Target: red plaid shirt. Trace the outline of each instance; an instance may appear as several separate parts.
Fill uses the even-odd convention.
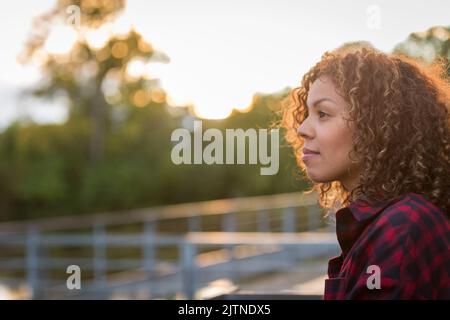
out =
[[[337,237],[342,250],[341,255],[330,260],[328,267],[328,278],[325,282],[324,299],[450,299],[450,226],[449,217],[441,210],[422,195],[414,193],[407,193],[393,201],[386,203],[378,203],[372,207],[356,202],[336,212],[336,227]],[[379,267],[379,286],[375,279],[377,275],[376,267]]]

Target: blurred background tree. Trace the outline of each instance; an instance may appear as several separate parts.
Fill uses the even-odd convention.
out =
[[[449,62],[450,58],[450,26],[435,26],[423,32],[415,32],[409,35],[405,41],[397,45],[394,49],[394,53],[403,54],[414,58],[425,63],[430,64],[438,60],[443,63],[446,71],[446,77],[450,80],[450,66]]]
[[[42,69],[44,80],[42,86],[33,90],[33,94],[43,97],[53,97],[58,94],[65,96],[69,101],[71,116],[90,116],[91,120],[90,129],[90,160],[94,163],[103,159],[104,151],[104,135],[111,123],[111,110],[108,99],[116,104],[126,104],[130,101],[142,108],[152,101],[151,97],[158,103],[164,103],[165,95],[156,82],[142,76],[133,79],[127,72],[128,67],[139,62],[143,65],[150,60],[164,62],[168,62],[168,57],[159,52],[155,52],[151,45],[147,42],[134,29],[125,35],[111,37],[105,45],[97,49],[90,46],[84,35],[90,28],[97,28],[117,15],[124,7],[124,0],[105,1],[101,0],[59,0],[55,9],[37,19],[34,24],[35,30],[31,36],[24,54],[24,60],[32,60],[37,54],[44,62]],[[42,50],[54,20],[69,20],[68,23],[78,31],[78,39],[69,52],[60,54],[55,54]],[[68,18],[68,11],[72,14]]]
[[[143,166],[136,166],[134,162],[142,162],[152,168],[153,161],[146,162],[146,156],[153,158],[162,153],[160,140],[169,135],[170,116],[167,111],[166,94],[161,88],[158,80],[136,71],[151,62],[168,62],[169,58],[164,53],[156,51],[134,28],[125,34],[111,35],[107,42],[99,47],[92,46],[86,38],[86,34],[115,19],[121,12],[125,4],[123,0],[108,1],[98,0],[70,1],[59,0],[53,10],[36,18],[21,60],[25,63],[39,61],[43,77],[38,87],[33,88],[27,93],[37,97],[48,99],[64,97],[69,109],[69,115],[66,124],[41,126],[35,125],[15,125],[5,132],[3,138],[12,140],[10,145],[21,148],[12,151],[10,161],[4,164],[5,181],[16,181],[4,185],[5,190],[2,214],[7,217],[41,216],[48,209],[63,212],[95,209],[134,204],[138,197],[130,186],[135,185],[135,178],[150,178],[138,172]],[[45,45],[52,29],[61,24],[68,25],[76,31],[77,38],[70,51],[54,53],[47,51]],[[144,145],[153,146],[150,156],[141,151]],[[146,180],[147,185],[155,185],[155,178]],[[7,168],[14,168],[13,173]]]
[[[170,61],[164,53],[157,51],[133,28],[128,33],[112,35],[104,45],[93,47],[85,37],[86,33],[117,17],[124,5],[124,1],[59,1],[54,10],[37,18],[22,58],[24,62],[40,61],[43,79],[38,86],[27,92],[38,98],[49,99],[62,96],[68,105],[69,115],[66,123],[57,125],[15,124],[0,135],[0,148],[4,150],[0,165],[2,184],[0,219],[7,220],[133,208],[154,205],[239,196],[276,193],[297,190],[300,184],[292,173],[296,166],[288,148],[281,149],[279,174],[274,176],[260,176],[259,165],[222,166],[217,165],[175,166],[170,159],[172,144],[170,136],[175,127],[190,126],[195,118],[192,107],[170,107],[158,80],[137,72],[148,63]],[[278,103],[289,93],[288,88],[279,94],[267,95],[257,94],[247,113],[233,112],[231,116],[222,120],[204,120],[203,128],[214,127],[225,132],[225,128],[267,128],[273,122]],[[61,53],[46,52],[45,42],[58,21],[66,21],[70,6],[78,6],[82,14],[77,24],[74,18],[78,38],[69,51]]]

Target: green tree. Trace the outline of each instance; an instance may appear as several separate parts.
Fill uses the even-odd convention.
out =
[[[124,1],[78,0],[79,1],[60,0],[51,12],[43,15],[36,20],[35,27],[38,31],[34,31],[29,40],[23,57],[23,61],[30,61],[38,53],[46,61],[42,68],[44,79],[41,86],[31,91],[34,95],[48,98],[63,93],[68,99],[72,117],[78,115],[91,117],[90,142],[90,158],[93,164],[102,159],[104,155],[104,137],[111,120],[111,104],[132,104],[142,107],[151,103],[152,99],[158,103],[165,102],[165,93],[160,87],[157,79],[153,79],[143,76],[133,79],[127,75],[127,68],[132,61],[155,62],[168,62],[168,57],[161,52],[155,51],[150,43],[146,42],[138,32],[131,30],[127,35],[113,36],[102,48],[92,48],[83,36],[86,31],[93,28],[98,28],[101,24],[117,15],[124,6]],[[56,20],[67,19],[67,9],[74,7],[80,9],[80,23],[77,27],[79,38],[70,52],[63,54],[53,54],[42,50],[52,24]]]

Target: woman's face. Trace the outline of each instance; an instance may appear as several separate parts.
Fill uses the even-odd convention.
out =
[[[326,77],[321,77],[312,84],[309,91],[307,100],[308,112],[308,116],[300,126],[297,133],[304,139],[304,147],[318,153],[303,158],[306,168],[308,177],[314,182],[321,183],[340,181],[349,192],[354,188],[360,170],[360,166],[350,161],[349,154],[352,148],[351,130],[344,119],[347,111],[347,104],[341,96],[337,93],[336,88],[331,80]]]

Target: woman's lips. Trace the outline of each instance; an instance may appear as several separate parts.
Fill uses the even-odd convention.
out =
[[[302,160],[305,160],[313,158],[315,156],[317,156],[321,153],[315,152],[306,148],[304,148],[303,151],[303,155]]]
[[[314,157],[319,156],[319,153],[305,153],[302,158],[303,161],[306,160],[310,159]]]

